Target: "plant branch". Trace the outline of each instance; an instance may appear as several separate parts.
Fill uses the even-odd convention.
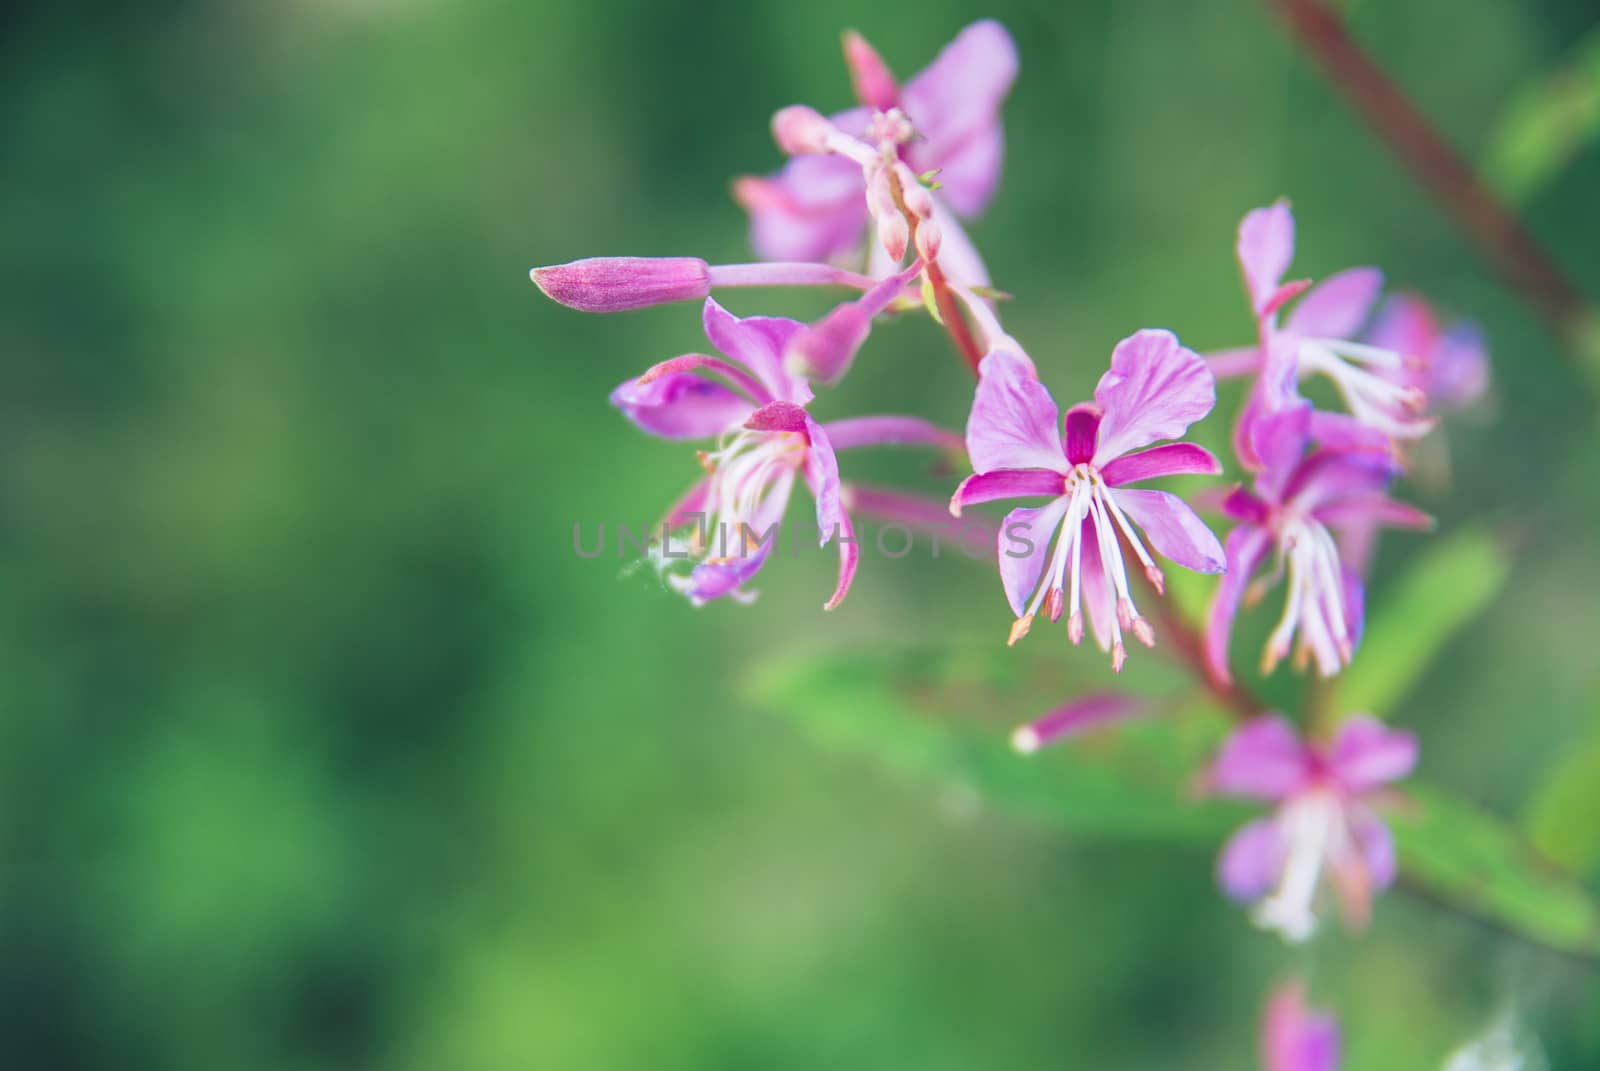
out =
[[[1530,303],[1561,342],[1591,362],[1599,358],[1600,323],[1585,297],[1538,242],[1413,103],[1352,37],[1339,14],[1321,0],[1267,0],[1268,4],[1393,153],[1479,249],[1501,276]]]

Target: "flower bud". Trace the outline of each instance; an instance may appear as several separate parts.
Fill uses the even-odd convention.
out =
[[[878,214],[877,219],[878,236],[883,247],[893,261],[898,262],[904,258],[910,238],[908,227],[903,216],[897,210]]]
[[[790,155],[800,155],[826,153],[830,150],[829,139],[835,128],[828,120],[812,108],[802,105],[794,105],[783,108],[774,114],[771,125],[774,138],[781,150]]]
[[[919,224],[915,237],[915,245],[918,256],[925,261],[932,261],[937,260],[942,242],[942,232],[937,222],[931,219]]]
[[[933,214],[934,206],[931,194],[917,179],[910,169],[903,164],[896,164],[896,173],[901,186],[902,197],[907,208],[921,220],[930,220]]]
[[[866,106],[881,111],[886,111],[898,103],[899,89],[891,72],[874,48],[857,31],[850,30],[843,35],[843,47],[845,59],[857,99]]]
[[[531,269],[531,279],[546,296],[561,304],[581,311],[601,313],[638,309],[664,303],[705,298],[710,294],[709,265],[698,258],[672,257],[666,258],[600,257],[580,260],[560,265]]]

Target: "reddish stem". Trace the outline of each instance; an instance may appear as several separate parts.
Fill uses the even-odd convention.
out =
[[[1495,269],[1538,310],[1554,334],[1569,345],[1582,346],[1584,333],[1594,321],[1586,299],[1549,255],[1412,102],[1350,35],[1340,15],[1318,0],[1266,0],[1271,7],[1390,149],[1478,247]]]

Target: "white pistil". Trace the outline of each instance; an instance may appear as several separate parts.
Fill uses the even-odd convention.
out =
[[[1287,941],[1297,943],[1306,940],[1316,931],[1317,921],[1314,911],[1314,901],[1324,866],[1339,839],[1342,820],[1338,799],[1326,792],[1318,791],[1290,800],[1278,817],[1278,828],[1286,849],[1282,876],[1276,889],[1256,905],[1252,918],[1259,927],[1279,932]]]
[[[1287,591],[1284,610],[1262,653],[1261,671],[1269,674],[1290,651],[1297,632],[1301,641],[1297,666],[1307,653],[1316,655],[1319,673],[1326,677],[1336,673],[1351,660],[1353,643],[1345,604],[1338,548],[1325,527],[1310,517],[1290,516],[1278,529],[1279,566],[1287,573]]]

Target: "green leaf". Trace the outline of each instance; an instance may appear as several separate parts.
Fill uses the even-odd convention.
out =
[[[944,321],[938,308],[937,297],[930,278],[924,273],[921,279],[921,293],[924,306],[934,321],[940,326],[944,326]]]
[[[1420,803],[1420,815],[1394,822],[1404,875],[1409,884],[1437,898],[1546,945],[1586,956],[1600,956],[1600,906],[1575,879],[1536,854],[1508,825],[1485,812],[1432,791],[1417,789],[1411,793]]]
[[[1220,801],[1199,805],[1187,798],[1190,779],[1227,727],[1220,715],[1197,712],[1195,716],[1130,722],[1024,758],[1009,747],[1009,733],[1016,725],[1090,689],[1020,661],[982,652],[913,651],[844,654],[767,666],[753,677],[751,698],[787,716],[816,742],[837,752],[866,757],[899,774],[960,792],[976,792],[982,800],[1016,813],[1049,820],[1077,833],[1218,839],[1244,812]]]
[[[1588,876],[1600,875],[1600,726],[1596,726],[1587,736],[1568,751],[1545,778],[1526,808],[1524,826],[1532,842],[1545,856],[1575,873]]]
[[[1248,806],[1196,798],[1190,787],[1229,727],[1227,717],[1195,698],[1192,708],[1154,699],[1152,716],[1099,730],[1026,757],[1013,752],[1007,741],[1014,726],[1101,685],[1063,671],[1060,657],[1044,660],[1017,651],[912,649],[843,652],[788,658],[759,667],[747,683],[749,699],[784,716],[818,745],[853,759],[870,761],[906,780],[969,797],[1026,818],[1047,822],[1078,835],[1156,839],[1219,847],[1228,833],[1258,811]],[[1438,792],[1419,787],[1411,793],[1420,807],[1394,821],[1403,879],[1410,888],[1530,939],[1577,955],[1600,956],[1600,908],[1577,881],[1539,856],[1508,823]],[[1160,663],[1140,666],[1149,685],[1171,691],[1183,682]]]
[[[1509,557],[1490,534],[1480,529],[1467,529],[1433,543],[1391,589],[1376,611],[1370,614],[1368,628],[1356,657],[1339,682],[1340,710],[1348,712],[1367,712],[1383,716],[1406,695],[1441,648],[1458,632],[1487,607],[1504,585],[1509,569]]]
[[[1525,202],[1557,178],[1567,163],[1600,137],[1600,31],[1593,31],[1577,46],[1570,62],[1542,77],[1516,95],[1492,133],[1482,169],[1489,182],[1504,197],[1515,204]]]

